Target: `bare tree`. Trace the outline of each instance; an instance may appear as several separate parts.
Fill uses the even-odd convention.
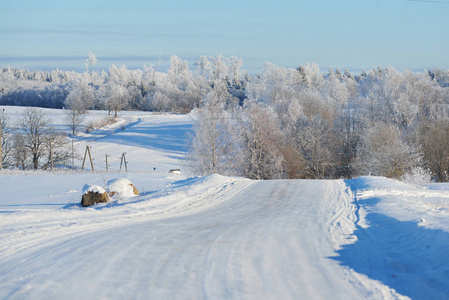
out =
[[[28,150],[25,144],[25,142],[24,135],[20,133],[15,133],[12,137],[13,150],[12,154],[13,154],[14,161],[17,168],[21,168],[22,170],[26,169],[26,163],[28,156]]]
[[[447,150],[449,145],[449,119],[442,119],[425,126],[421,131],[421,143],[423,147],[424,157],[426,162],[432,173],[438,181],[449,181],[449,154]]]
[[[306,163],[304,158],[300,152],[291,141],[286,141],[286,144],[281,148],[281,152],[284,159],[284,171],[287,175],[289,179],[301,179],[305,177],[304,172],[307,168]]]
[[[12,151],[13,150],[11,136],[11,128],[10,128],[7,116],[1,111],[0,112],[1,116],[0,117],[1,127],[0,125],[1,131],[1,135],[0,133],[1,139],[0,141],[1,145],[1,155],[0,159],[2,160],[2,167],[6,167],[10,164],[9,158]]]
[[[66,108],[65,113],[65,121],[68,125],[71,130],[73,135],[76,135],[77,132],[84,120],[84,115],[80,112],[82,112],[82,105],[76,98],[72,97],[71,98],[69,93],[69,97],[66,98],[65,105]]]
[[[30,150],[31,155],[33,168],[36,170],[38,169],[40,160],[45,154],[46,143],[45,138],[48,132],[48,128],[49,120],[42,111],[36,108],[27,108],[24,112],[22,118],[19,122],[19,129],[24,130],[24,144],[26,148]]]
[[[71,158],[72,153],[69,147],[69,142],[64,134],[60,132],[49,130],[45,138],[46,159],[42,166],[43,169],[47,169],[53,164],[59,164],[64,163]]]

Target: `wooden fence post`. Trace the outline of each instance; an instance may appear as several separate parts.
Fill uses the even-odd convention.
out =
[[[86,147],[85,153],[82,166],[82,171],[84,168],[85,162],[87,154],[89,155],[89,157],[92,169],[92,172],[94,172],[94,167],[92,158],[90,150],[90,148],[91,147],[87,146]]]

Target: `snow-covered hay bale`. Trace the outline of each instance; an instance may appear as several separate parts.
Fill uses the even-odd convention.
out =
[[[92,185],[86,184],[83,188],[83,192],[82,197],[81,204],[83,207],[90,206],[96,203],[101,203],[108,202],[110,198],[109,197],[108,193],[101,187],[96,185]]]
[[[121,198],[125,198],[137,196],[139,195],[139,192],[135,186],[133,185],[131,181],[126,178],[120,178],[116,179],[110,180],[107,184],[110,197],[111,196],[116,196]]]

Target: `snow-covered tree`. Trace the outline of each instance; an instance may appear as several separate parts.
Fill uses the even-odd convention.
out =
[[[82,81],[74,83],[72,88],[64,102],[64,106],[76,109],[80,113],[85,113],[89,109],[94,107],[95,93],[93,87],[89,85],[86,81]]]
[[[317,64],[308,63],[295,69],[289,69],[268,63],[264,66],[263,73],[250,76],[241,70],[243,61],[238,57],[210,56],[200,56],[192,73],[186,61],[176,56],[171,57],[169,70],[165,72],[158,71],[158,66],[145,65],[143,70],[128,70],[125,66],[117,67],[113,64],[107,72],[93,72],[92,67],[96,61],[95,55],[90,52],[86,64],[87,72],[53,70],[48,72],[5,67],[0,69],[0,80],[1,84],[0,105],[17,105],[59,108],[73,106],[80,110],[104,108],[117,111],[123,109],[163,111],[186,113],[206,105],[205,99],[216,99],[226,113],[241,110],[247,113],[249,104],[270,110],[275,114],[283,140],[280,154],[284,157],[283,168],[291,178],[351,177],[354,172],[354,165],[361,172],[367,173],[369,169],[353,163],[366,159],[367,137],[374,133],[369,130],[381,124],[398,130],[401,142],[391,144],[394,149],[411,148],[408,155],[414,155],[412,150],[423,149],[423,165],[431,169],[437,180],[446,180],[444,157],[438,154],[446,146],[444,132],[433,125],[445,123],[449,112],[449,71],[435,69],[424,72],[398,71],[391,67],[378,67],[358,75],[352,74],[345,68],[343,73],[339,68],[330,69],[325,77]],[[246,115],[248,125],[251,119]],[[374,169],[371,173],[380,173]],[[434,139],[430,136],[442,137]]]
[[[282,153],[283,141],[283,135],[280,129],[277,116],[273,109],[253,102],[248,104],[245,108],[240,111],[239,118],[239,129],[242,139],[243,169],[243,173],[246,177],[259,180],[264,179],[270,179],[281,178],[283,175],[283,157]]]
[[[88,57],[85,61],[86,71],[87,69],[88,74],[92,74],[92,69],[95,64],[96,64],[97,60],[97,58],[95,54],[91,52],[88,52]]]
[[[197,73],[198,75],[204,77],[202,78],[210,79],[211,77],[211,64],[209,60],[206,56],[199,56],[198,61],[194,64],[197,68]]]
[[[161,91],[157,90],[151,97],[149,100],[149,107],[151,110],[158,111],[169,111],[169,107],[172,106],[171,102],[172,102],[170,98],[164,93]]]
[[[178,56],[174,55],[170,57],[170,66],[168,70],[168,75],[174,80],[179,77],[184,77],[189,75],[189,70],[188,63],[186,60],[180,59]]]
[[[300,65],[297,69],[298,73],[299,72],[302,85],[307,88],[317,89],[321,88],[322,84],[324,83],[324,79],[319,67],[318,64],[314,63],[308,63],[304,66]],[[337,67],[337,69],[336,74],[339,70]]]
[[[235,56],[231,56],[229,62],[230,60],[229,71],[229,76],[232,84],[235,85],[239,82],[240,82],[241,76],[241,69],[243,65],[243,59],[240,58]]]
[[[422,155],[419,146],[409,145],[402,140],[400,131],[391,124],[380,123],[368,129],[363,137],[358,150],[358,156],[356,160],[357,171],[362,174],[369,174],[389,177],[392,178],[399,178],[405,173],[410,171],[414,168],[422,165]]]
[[[232,118],[230,114],[224,110],[224,104],[211,94],[205,100],[202,108],[198,113],[194,124],[193,133],[189,138],[188,144],[189,148],[188,157],[189,164],[194,174],[201,175],[206,175],[216,173],[224,175],[234,174],[237,172],[236,167],[238,164],[238,158],[236,146],[236,136],[235,128],[232,127]]]
[[[229,68],[227,64],[228,59],[227,59],[222,55],[215,55],[217,56],[210,57],[209,62],[210,60],[212,75],[212,80],[216,81],[217,80],[225,80],[228,75]]]
[[[332,177],[336,163],[334,155],[335,140],[332,129],[332,124],[319,115],[317,115],[311,118],[303,118],[299,120],[297,129],[296,140],[296,146],[303,159],[305,168],[298,175],[302,178],[309,178],[320,179]]]
[[[109,104],[114,112],[114,117],[117,117],[118,111],[121,111],[123,107],[127,105],[129,99],[129,95],[127,90],[123,87],[119,85],[112,84],[110,87],[109,92]]]

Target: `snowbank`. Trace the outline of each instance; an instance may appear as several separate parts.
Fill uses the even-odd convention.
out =
[[[449,263],[447,259],[449,239],[449,212],[444,205],[431,205],[436,202],[449,203],[449,193],[445,191],[431,190],[410,185],[394,180],[381,177],[363,177],[346,181],[355,194],[356,215],[355,230],[351,242],[343,246],[335,259],[356,272],[356,276],[362,282],[367,282],[366,277],[379,282],[398,293],[397,298],[416,299],[448,299],[449,293]]]

